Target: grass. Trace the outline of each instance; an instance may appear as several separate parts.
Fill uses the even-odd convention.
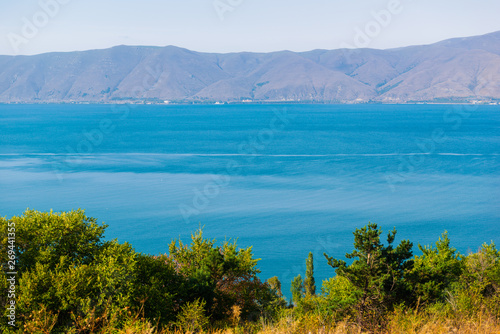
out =
[[[218,329],[210,329],[202,331],[159,330],[151,323],[137,317],[128,319],[124,325],[124,329],[105,328],[95,333],[140,334],[177,334],[194,333],[221,334],[279,334],[283,333],[290,334],[304,333],[309,334],[359,334],[370,333],[362,330],[360,326],[347,320],[336,322],[324,322],[320,316],[308,315],[296,318],[290,314],[272,322],[243,323],[236,325],[228,324],[226,328]],[[387,327],[371,333],[383,334],[449,334],[453,333],[464,334],[500,334],[500,319],[483,312],[472,317],[445,316],[440,313],[425,311],[421,313],[410,311],[397,310],[388,316]],[[43,334],[43,331],[36,331]]]

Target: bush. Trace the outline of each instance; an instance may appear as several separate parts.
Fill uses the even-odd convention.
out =
[[[124,308],[131,305],[131,295],[134,276],[135,255],[130,246],[113,243],[107,243],[101,250],[93,262],[89,264],[71,265],[65,257],[61,257],[60,262],[55,267],[37,262],[34,267],[24,273],[19,281],[18,309],[21,317],[31,314],[42,306],[46,307],[48,311],[59,314],[55,329],[70,328],[76,319],[94,322],[97,318],[104,324],[107,320],[106,311]]]
[[[220,246],[215,246],[215,240],[204,239],[201,228],[193,234],[190,246],[175,240],[170,244],[168,257],[175,267],[178,273],[184,277],[189,283],[187,287],[188,299],[193,301],[199,298],[205,300],[208,313],[213,320],[230,320],[232,306],[236,305],[240,307],[241,317],[250,320],[257,320],[266,313],[266,309],[273,300],[273,293],[269,285],[261,282],[257,275],[260,271],[256,267],[258,260],[253,258],[251,247],[244,249],[238,249],[236,243],[225,242]]]
[[[186,290],[188,283],[184,278],[177,273],[172,263],[167,256],[152,256],[139,254],[136,258],[135,275],[135,279],[133,283],[132,301],[135,309],[141,309],[144,314],[155,323],[165,326],[175,321],[177,313],[179,312],[182,301],[188,299]]]
[[[448,300],[454,311],[458,313],[462,316],[470,317],[481,312],[486,309],[492,314],[498,317],[500,308],[498,305],[500,291],[499,284],[500,253],[492,242],[490,245],[484,243],[478,252],[470,254],[463,259],[463,271],[461,277],[448,294]]]
[[[327,280],[323,281],[322,292],[324,297],[323,304],[323,309],[327,312],[333,314],[335,319],[339,320],[352,318],[355,314],[355,306],[361,297],[362,291],[354,286],[348,279],[342,276],[336,276]]]
[[[198,299],[193,302],[188,303],[183,306],[177,320],[176,325],[183,331],[187,333],[201,332],[206,328],[209,323],[208,318],[206,317],[204,308],[206,304],[204,301]]]
[[[129,305],[135,262],[135,253],[128,244],[121,245],[113,241],[105,242],[101,240],[106,226],[97,224],[95,219],[86,217],[83,210],[60,213],[43,213],[31,210],[27,210],[22,217],[12,217],[11,222],[15,223],[16,235],[15,249],[17,257],[16,269],[18,273],[18,283],[16,287],[17,315],[18,322],[35,324],[42,315],[56,320],[53,326],[56,332],[72,326],[74,319],[93,317],[100,317],[107,305],[122,307]],[[6,264],[6,249],[2,247],[0,255],[4,267]],[[3,218],[0,229],[7,231],[8,222]],[[6,245],[6,233],[2,233],[2,245]],[[4,322],[4,330],[9,329]],[[5,307],[5,300],[1,306]]]
[[[445,301],[447,296],[447,291],[451,290],[453,284],[457,282],[464,268],[464,263],[460,255],[456,250],[450,246],[450,241],[445,231],[435,244],[435,247],[431,246],[419,247],[423,254],[415,257],[413,269],[408,273],[408,280],[413,288],[413,303],[426,304]]]
[[[15,222],[16,235],[17,272],[22,273],[34,267],[36,263],[46,264],[53,268],[60,263],[60,258],[65,257],[67,265],[82,265],[92,263],[104,243],[102,239],[107,225],[103,224],[98,224],[96,219],[87,217],[83,210],[58,213],[50,212],[44,213],[28,209],[21,217],[12,217],[10,221]],[[3,220],[1,225],[2,245],[6,245],[7,233],[7,221]],[[6,263],[4,250],[2,248],[1,257],[2,263]]]

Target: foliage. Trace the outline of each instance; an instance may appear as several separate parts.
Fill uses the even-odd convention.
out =
[[[222,246],[216,246],[214,240],[203,239],[202,230],[195,232],[190,246],[172,241],[169,255],[151,256],[137,253],[127,244],[120,244],[115,241],[103,241],[106,224],[99,225],[96,219],[87,217],[83,210],[58,213],[45,213],[29,210],[20,217],[11,217],[16,226],[16,251],[18,255],[17,322],[28,324],[33,328],[53,326],[54,331],[69,331],[72,327],[80,332],[92,332],[114,326],[118,328],[124,326],[129,312],[140,312],[147,320],[166,328],[175,322],[184,306],[197,300],[205,305],[207,314],[216,320],[229,318],[235,306],[239,307],[242,318],[256,318],[275,314],[275,308],[281,307],[282,298],[277,296],[267,284],[261,282],[257,276],[258,270],[250,248],[238,249],[236,243],[225,242]],[[8,221],[2,218],[0,222],[2,245],[6,245]],[[8,255],[7,247],[0,248],[0,258],[5,269]],[[2,270],[0,277],[0,289],[7,290],[6,270]],[[0,297],[2,312],[6,312],[6,293]],[[3,316],[1,328],[8,329]]]
[[[490,245],[484,243],[478,252],[469,254],[467,257],[463,258],[463,270],[461,275],[450,291],[448,291],[446,299],[455,313],[469,317],[485,310],[498,317],[500,314],[499,298],[500,294],[500,282],[498,274],[500,271],[500,252],[497,251],[495,246],[492,242]]]
[[[208,312],[212,319],[219,320],[228,318],[232,307],[237,304],[241,309],[241,317],[258,319],[265,312],[267,304],[273,299],[271,290],[268,285],[260,281],[257,275],[260,271],[255,267],[259,259],[253,259],[252,248],[239,249],[235,242],[225,242],[220,246],[215,246],[215,240],[204,239],[201,229],[192,234],[191,245],[183,244],[181,240],[174,240],[169,246],[169,258],[175,266],[177,272],[189,281],[188,293],[191,298],[200,298],[205,301]]]
[[[272,291],[279,297],[283,297],[282,291],[281,288],[281,283],[277,276],[275,276],[268,279],[267,282]]]
[[[445,231],[435,244],[435,247],[431,246],[418,246],[423,254],[414,258],[414,266],[408,276],[409,281],[413,287],[414,301],[417,300],[421,304],[433,303],[446,300],[447,293],[451,288],[453,283],[457,282],[464,268],[464,264],[459,253],[454,248],[450,246],[450,241],[447,233]]]
[[[355,315],[355,308],[362,295],[362,290],[356,287],[345,277],[338,275],[327,280],[323,281],[322,290],[324,298],[324,306],[325,311],[335,315],[335,319],[349,319]]]
[[[21,273],[34,267],[36,263],[45,264],[51,267],[58,266],[61,257],[66,257],[66,264],[79,265],[92,263],[103,244],[102,238],[107,225],[98,225],[96,219],[87,217],[83,210],[58,213],[50,212],[44,213],[28,209],[21,217],[12,217],[11,221],[15,223],[16,235],[17,270]],[[6,224],[2,223],[1,245],[6,245]],[[6,260],[1,257],[2,263]]]
[[[101,240],[106,225],[98,225],[95,219],[86,217],[82,210],[73,211],[59,214],[51,212],[43,213],[31,210],[27,210],[22,217],[13,217],[10,221],[15,223],[18,282],[16,289],[17,322],[34,324],[42,315],[49,319],[55,319],[54,330],[60,331],[73,325],[76,319],[101,318],[105,309],[125,307],[130,304],[130,293],[132,286],[135,261],[135,253],[129,245],[111,241],[105,242]],[[3,248],[0,256],[5,266],[5,252]],[[3,220],[1,226],[2,231],[7,227],[6,220]],[[4,242],[6,234],[1,234]]]
[[[159,256],[152,256],[140,254],[136,258],[135,276],[133,285],[132,300],[136,309],[140,309],[155,323],[166,325],[176,320],[176,316],[180,309],[182,301],[186,299],[186,290],[188,282],[182,276],[178,275],[172,262],[165,255]]]
[[[494,243],[488,244],[484,243],[478,252],[469,254],[464,260],[465,260],[463,277],[466,283],[470,285],[474,284],[481,286],[481,293],[485,296],[490,296],[497,292],[500,292],[500,251],[497,250]]]
[[[315,283],[314,274],[313,253],[311,252],[310,252],[306,261],[306,277],[304,281],[304,287],[306,296],[311,296],[315,295],[316,291],[316,287]]]
[[[0,322],[0,332],[5,333],[133,333],[156,334],[193,332],[230,333],[301,333],[306,332],[339,333],[379,332],[390,333],[500,333],[500,253],[494,244],[484,244],[477,252],[462,256],[455,250],[445,232],[433,246],[419,247],[423,254],[412,258],[412,243],[406,240],[393,247],[396,229],[387,234],[387,247],[380,242],[382,232],[375,223],[354,231],[354,251],[345,255],[352,263],[325,256],[337,275],[322,282],[321,292],[316,292],[312,252],[307,257],[305,279],[299,274],[292,282],[293,305],[287,306],[281,291],[281,282],[275,276],[262,283],[251,248],[241,249],[233,242],[218,243],[204,238],[201,228],[192,235],[190,245],[175,239],[170,245],[168,254],[154,256],[136,253],[129,244],[103,240],[106,225],[86,216],[83,210],[59,213],[45,213],[29,210],[22,216],[10,219],[16,225],[18,273],[16,285],[16,312],[18,328],[7,326],[5,315]],[[0,258],[4,269],[0,273],[0,306],[6,315],[8,283],[6,273],[9,250],[7,241],[9,221],[0,217]]]
[[[388,246],[384,246],[380,241],[381,229],[375,224],[370,224],[354,232],[354,244],[355,250],[351,253],[346,254],[346,259],[356,259],[349,267],[345,261],[332,258],[325,254],[328,264],[336,269],[337,275],[346,278],[354,287],[360,291],[360,297],[356,305],[358,323],[367,328],[372,329],[380,325],[383,321],[386,311],[391,309],[394,304],[404,301],[407,286],[404,280],[405,272],[412,266],[413,261],[409,260],[412,255],[412,243],[405,239],[394,249],[392,245],[396,235],[395,229],[388,234],[387,239]]]
[[[300,274],[294,278],[291,283],[292,303],[296,305],[298,305],[302,299],[303,299],[305,294],[303,280]]]
[[[183,332],[190,333],[199,332],[206,328],[209,322],[208,318],[206,317],[204,309],[206,302],[198,299],[193,302],[187,303],[183,306],[179,315],[176,324]]]
[[[286,307],[287,303],[283,296],[281,289],[281,283],[276,275],[268,279],[265,283],[269,286],[270,296],[270,301],[266,310],[266,318],[273,318],[277,316],[280,310]]]
[[[48,311],[59,314],[55,328],[59,329],[71,326],[75,319],[81,319],[101,318],[105,311],[114,308],[122,308],[131,304],[130,295],[132,287],[135,258],[134,253],[128,245],[121,245],[112,243],[106,245],[96,257],[95,261],[87,265],[68,265],[68,260],[62,256],[59,263],[53,268],[47,264],[42,264],[38,262],[20,278],[19,285],[18,309],[21,315],[31,314],[42,306],[47,307]]]

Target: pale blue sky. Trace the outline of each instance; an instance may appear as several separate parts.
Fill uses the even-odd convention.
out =
[[[34,54],[52,51],[66,51],[105,48],[121,44],[132,45],[174,45],[198,51],[215,52],[230,52],[247,51],[264,52],[282,50],[302,51],[316,49],[335,49],[344,46],[382,48],[388,48],[419,44],[428,44],[448,38],[477,35],[500,30],[500,0],[264,0],[53,0],[0,0],[0,54]],[[388,9],[392,1],[400,4],[387,22],[375,23],[373,13]],[[224,21],[214,8],[214,3],[230,6],[232,11],[223,12]],[[58,2],[59,9],[52,6],[45,10],[54,17],[45,14],[40,3]],[[371,28],[371,36],[359,37],[356,29],[364,30]],[[34,31],[24,28],[27,23],[40,26]]]

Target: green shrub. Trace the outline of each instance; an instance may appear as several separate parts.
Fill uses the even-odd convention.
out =
[[[498,273],[500,272],[500,253],[496,248],[494,243],[489,244],[483,244],[480,250],[475,253],[471,253],[463,259],[463,270],[459,281],[453,285],[453,289],[449,294],[448,299],[454,310],[464,316],[470,317],[481,312],[484,307],[497,316],[499,308],[497,301],[500,293],[500,282]]]
[[[178,327],[183,331],[189,333],[200,332],[204,330],[207,326],[209,324],[209,320],[205,314],[205,310],[204,308],[206,304],[205,301],[199,299],[192,302],[186,303],[182,308],[177,318],[176,325]]]
[[[50,311],[58,314],[56,329],[69,328],[77,320],[86,319],[94,324],[99,318],[103,324],[109,315],[104,316],[106,311],[115,308],[124,308],[131,305],[131,295],[134,278],[135,255],[130,246],[113,243],[107,243],[96,256],[94,261],[90,264],[70,265],[65,257],[61,257],[59,264],[52,268],[49,264],[36,263],[32,269],[25,272],[19,282],[18,308],[21,318],[25,315],[30,315],[42,305]]]
[[[165,255],[155,257],[141,254],[136,256],[135,277],[133,284],[132,301],[135,309],[141,309],[144,314],[152,321],[161,325],[166,326],[170,323],[175,321],[177,313],[180,311],[180,305],[182,300],[186,300],[188,292],[186,291],[189,282],[177,273],[171,260]]]
[[[323,303],[323,309],[327,312],[333,314],[335,319],[339,320],[344,319],[349,319],[355,315],[355,306],[361,297],[362,291],[354,286],[348,279],[342,276],[336,276],[327,280],[323,281],[322,287]]]
[[[15,222],[16,236],[17,270],[21,273],[34,267],[36,263],[45,264],[54,267],[58,265],[61,257],[66,258],[67,263],[76,265],[92,263],[104,243],[102,239],[107,225],[103,224],[97,224],[97,220],[86,216],[83,210],[58,213],[50,212],[44,213],[28,209],[21,217],[12,217],[10,221]],[[6,245],[7,233],[2,233],[2,245]],[[6,231],[7,226],[6,221],[2,223],[2,232]],[[4,257],[1,262],[4,263]]]
[[[260,271],[255,267],[259,260],[253,258],[251,247],[244,249],[239,249],[235,242],[224,242],[221,246],[217,246],[215,240],[204,239],[201,228],[193,234],[189,245],[183,243],[179,240],[171,243],[169,249],[169,257],[179,274],[183,276],[189,283],[187,287],[187,300],[192,301],[199,298],[205,300],[208,313],[213,320],[229,320],[233,305],[240,306],[242,318],[257,320],[262,316],[273,299],[273,293],[268,285],[260,281],[257,275]]]
[[[408,273],[408,280],[413,288],[413,303],[417,302],[420,304],[427,304],[446,300],[447,292],[451,289],[453,284],[458,282],[464,268],[464,263],[460,255],[456,250],[450,246],[450,241],[446,231],[435,244],[435,247],[431,246],[419,247],[423,254],[420,256],[415,256],[413,269]]]

